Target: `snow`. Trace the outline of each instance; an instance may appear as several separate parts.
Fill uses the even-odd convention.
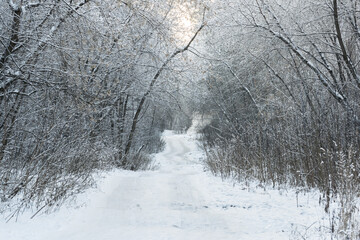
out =
[[[237,185],[230,181],[223,181],[206,170],[201,162],[204,154],[199,148],[195,139],[195,128],[191,128],[187,134],[175,134],[168,130],[162,135],[167,144],[165,150],[155,156],[155,168],[151,171],[134,172],[121,170],[117,170],[110,173],[104,178],[99,180],[99,188],[90,190],[85,194],[79,197],[87,205],[76,209],[72,208],[64,208],[51,215],[39,215],[30,221],[27,212],[15,222],[0,221],[0,239],[17,240],[115,240],[163,240],[167,239],[174,240],[196,240],[203,239],[210,240],[283,239],[297,239],[296,235],[309,239],[322,239],[317,228],[325,226],[328,221],[325,217],[324,210],[318,205],[317,194],[299,195],[297,200],[295,191],[282,191]]]
[[[13,11],[17,11],[19,8],[19,6],[12,1],[14,0],[9,0],[8,3],[11,8]]]

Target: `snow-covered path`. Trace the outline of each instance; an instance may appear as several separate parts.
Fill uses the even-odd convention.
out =
[[[239,186],[235,186],[229,182],[223,182],[206,171],[200,161],[202,153],[198,148],[194,139],[194,134],[177,135],[167,130],[163,135],[167,144],[164,151],[156,155],[156,162],[158,166],[157,170],[141,172],[117,171],[111,174],[100,184],[101,192],[93,190],[87,197],[91,200],[86,207],[78,209],[64,209],[52,215],[42,215],[32,220],[22,218],[17,222],[6,223],[0,222],[0,239],[17,240],[131,240],[139,239],[144,240],[197,240],[204,239],[208,240],[277,239],[293,239],[293,233],[299,231],[302,235],[306,234],[305,229],[309,226],[318,227],[323,212],[317,205],[316,200],[303,196],[298,199],[302,207],[297,207],[295,195],[291,192],[280,194],[276,190],[265,191],[261,189],[250,190]],[[315,239],[319,237],[308,233],[307,237]]]

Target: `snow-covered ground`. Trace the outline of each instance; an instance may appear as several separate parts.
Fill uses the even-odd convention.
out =
[[[323,239],[316,232],[318,227],[327,225],[328,221],[318,204],[316,195],[299,195],[297,199],[294,191],[282,191],[235,185],[230,181],[223,181],[219,178],[212,176],[210,172],[204,170],[201,160],[203,154],[196,143],[193,127],[188,134],[177,135],[170,131],[164,132],[164,138],[167,144],[165,150],[155,156],[156,170],[139,172],[123,171],[114,171],[100,181],[98,190],[90,190],[79,198],[87,202],[85,206],[76,209],[64,208],[60,211],[50,215],[39,215],[31,221],[26,213],[16,222],[5,223],[3,218],[0,222],[0,240],[6,240],[147,240],[198,240],[202,239],[215,240],[298,239]]]

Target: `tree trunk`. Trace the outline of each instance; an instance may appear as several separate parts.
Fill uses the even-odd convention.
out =
[[[152,80],[149,86],[147,91],[145,92],[140,101],[133,119],[131,128],[124,153],[126,157],[129,153],[132,145],[135,132],[139,118],[141,112],[148,95],[151,93],[154,86],[157,80],[167,65],[179,54],[184,52],[188,50],[188,49],[199,33],[203,28],[206,25],[202,24],[198,30],[196,31],[194,35],[185,47],[174,52],[163,64],[158,70]]]

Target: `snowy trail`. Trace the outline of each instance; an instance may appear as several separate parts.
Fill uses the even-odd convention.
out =
[[[156,159],[159,169],[152,171],[140,172],[118,171],[107,177],[101,185],[102,192],[95,192],[89,195],[91,202],[85,207],[73,210],[66,209],[49,216],[43,215],[32,220],[22,219],[18,222],[5,224],[0,221],[0,239],[45,240],[133,240],[137,239],[148,240],[154,239],[159,240],[167,239],[172,240],[197,240],[204,239],[208,240],[275,239],[291,239],[291,232],[296,230],[301,231],[312,224],[319,225],[318,221],[322,215],[322,210],[318,207],[315,200],[310,200],[303,196],[299,202],[305,206],[297,208],[295,196],[290,193],[281,195],[275,190],[270,191],[258,190],[250,191],[221,180],[204,171],[203,166],[199,160],[202,154],[196,144],[193,134],[185,135],[176,135],[167,130],[163,135],[167,144],[164,151],[156,155]]]

